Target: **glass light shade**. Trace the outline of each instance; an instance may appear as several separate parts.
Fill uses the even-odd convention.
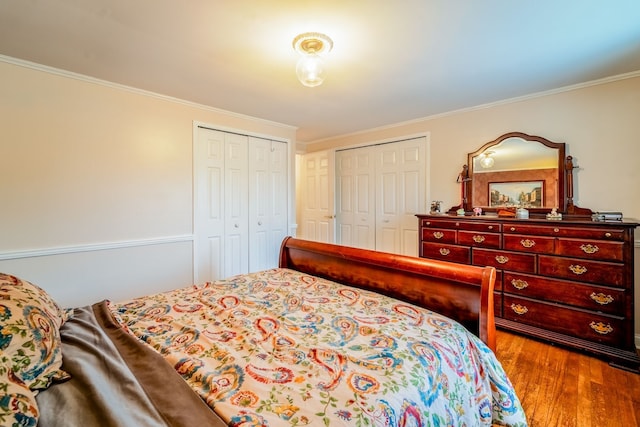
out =
[[[318,54],[305,54],[298,62],[296,68],[296,73],[299,80],[304,86],[311,87],[319,86],[324,81],[325,75],[325,64],[323,59]]]
[[[480,160],[480,165],[484,168],[491,168],[494,164],[494,159],[487,154],[484,154],[482,158]]]

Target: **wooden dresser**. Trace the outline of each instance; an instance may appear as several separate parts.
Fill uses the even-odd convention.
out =
[[[640,359],[634,345],[634,230],[638,223],[629,221],[617,222],[594,222],[587,220],[508,219],[480,216],[418,215],[420,231],[419,254],[423,257],[469,264],[494,266],[498,272],[495,289],[495,303],[496,323],[499,327],[589,352],[608,359],[611,364],[636,371],[640,368]]]

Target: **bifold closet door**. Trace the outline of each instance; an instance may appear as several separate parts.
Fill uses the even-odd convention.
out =
[[[249,245],[249,222],[248,210],[249,200],[247,196],[248,182],[248,136],[231,133],[225,133],[225,169],[224,202],[225,221],[224,268],[223,278],[238,274],[248,273]]]
[[[234,275],[277,267],[280,244],[288,232],[289,179],[288,174],[288,143],[199,127],[194,150],[194,245],[195,281],[200,282],[226,278]]]
[[[250,137],[249,142],[249,237],[249,271],[253,272],[277,267],[280,247],[282,241],[287,234],[288,181],[287,144],[283,142]]]
[[[376,250],[414,256],[418,256],[418,224],[415,215],[422,212],[426,205],[426,137],[422,137],[388,144],[382,144],[376,147],[376,164],[375,168],[376,182],[375,188],[376,194]]]
[[[407,255],[417,256],[418,226],[415,215],[424,209],[426,197],[426,136],[407,140],[336,151],[336,217],[337,242],[345,245]]]
[[[343,245],[374,250],[376,249],[376,195],[375,191],[376,181],[375,165],[376,161],[376,152],[375,147],[364,147],[355,149],[344,150],[336,152],[336,232],[337,242]]]
[[[300,159],[297,195],[300,208],[300,223],[299,236],[304,239],[329,243],[335,243],[334,183],[334,152],[326,150],[304,154]]]
[[[247,136],[223,132],[199,127],[194,152],[195,191],[194,196],[195,265],[195,280],[199,282],[219,279],[248,271],[248,236],[247,185],[248,181],[247,144],[248,140]]]

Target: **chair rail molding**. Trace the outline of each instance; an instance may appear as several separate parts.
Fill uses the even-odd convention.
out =
[[[10,251],[0,252],[0,261],[7,260],[47,256],[95,251],[100,251],[143,246],[158,245],[185,242],[193,242],[194,238],[193,234],[158,237],[153,238],[99,243],[45,248],[15,251]]]

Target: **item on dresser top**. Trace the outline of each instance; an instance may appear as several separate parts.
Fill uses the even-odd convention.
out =
[[[557,208],[553,208],[551,212],[546,215],[546,219],[549,220],[562,220],[562,214],[558,212],[557,213]]]
[[[529,217],[529,211],[525,208],[518,208],[516,211],[516,218],[521,219],[528,219]]]
[[[623,214],[620,212],[596,212],[592,215],[592,219],[595,221],[621,221],[623,218]]]
[[[502,208],[497,211],[498,217],[512,218],[516,216],[516,214],[515,209],[509,208]]]

